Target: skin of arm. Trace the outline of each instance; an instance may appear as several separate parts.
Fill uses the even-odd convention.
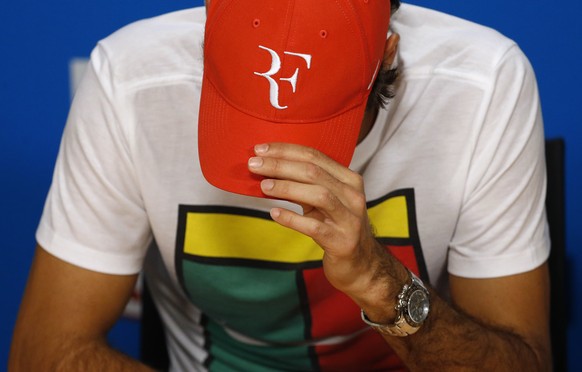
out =
[[[271,216],[278,223],[311,237],[324,251],[323,265],[325,274],[331,284],[351,297],[366,313],[370,319],[378,323],[392,324],[396,316],[395,307],[397,294],[408,279],[404,266],[374,239],[368,219],[362,176],[342,166],[316,150],[292,144],[270,143],[255,146],[255,157],[249,158],[249,171],[265,177],[261,184],[262,190],[268,196],[297,203],[304,209],[302,215],[280,208],[271,209]],[[410,370],[453,370],[540,371],[551,370],[551,349],[549,339],[549,279],[546,264],[532,271],[512,276],[489,279],[470,279],[450,276],[451,305],[442,299],[431,289],[431,312],[427,320],[416,334],[401,338],[385,336],[386,340],[397,353]]]
[[[109,275],[86,270],[65,262],[49,254],[42,247],[37,246],[27,285],[16,324],[11,347],[8,370],[12,372],[23,371],[150,371],[147,367],[108,346],[106,340],[106,334],[120,316],[133,290],[138,275]]]

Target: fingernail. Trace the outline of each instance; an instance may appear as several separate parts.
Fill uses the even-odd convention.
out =
[[[261,182],[261,188],[265,191],[269,191],[273,189],[274,185],[274,181],[269,179],[267,179],[262,181]]]
[[[258,157],[253,157],[249,159],[248,164],[250,168],[260,168],[263,164],[263,159]]]
[[[269,147],[267,144],[257,144],[254,149],[256,154],[265,153],[268,151]]]

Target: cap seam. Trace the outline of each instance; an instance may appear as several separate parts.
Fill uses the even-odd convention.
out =
[[[294,7],[295,1],[289,1],[288,3],[289,5],[285,15],[285,19],[287,23],[286,32],[284,36],[281,41],[282,45],[284,45],[286,51],[288,46],[291,30],[293,25],[295,6]],[[288,58],[290,58],[285,54],[282,55],[281,62],[282,66],[285,66]],[[275,119],[279,119],[278,111],[274,111],[274,115]]]
[[[363,25],[361,19],[361,17],[357,17],[355,24],[356,27],[360,36],[360,41],[364,41],[364,42],[360,44],[361,48],[360,53],[363,58],[362,59],[366,61],[370,60],[369,52],[365,40],[366,36],[363,32]],[[366,81],[367,80],[366,75],[370,72],[368,71],[368,66],[364,65],[364,71],[362,71],[361,76],[363,86],[367,86]],[[360,15],[359,14],[356,8],[351,1],[344,1],[354,14]],[[352,20],[345,12],[345,8],[340,4],[340,7],[344,16],[350,24]],[[365,97],[368,90],[358,93],[364,97]],[[340,3],[340,0],[336,0],[336,3]],[[380,0],[374,0],[377,1],[382,1]]]

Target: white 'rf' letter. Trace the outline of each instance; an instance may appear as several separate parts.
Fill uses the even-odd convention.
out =
[[[270,69],[264,73],[254,72],[255,75],[262,76],[269,82],[270,90],[270,102],[273,107],[282,110],[287,108],[289,106],[281,106],[279,103],[279,84],[271,77],[278,73],[281,67],[281,60],[278,54],[272,49],[259,45],[259,48],[267,51],[271,55],[272,61]],[[292,88],[292,92],[295,93],[299,68],[296,68],[294,74],[288,78],[280,78],[281,81],[286,81],[290,83]],[[300,57],[305,60],[308,69],[310,69],[311,61],[311,55],[298,53],[289,52],[285,51],[284,54]]]

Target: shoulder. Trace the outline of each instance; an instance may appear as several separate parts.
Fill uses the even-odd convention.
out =
[[[138,84],[142,82],[163,79],[202,75],[202,51],[205,17],[205,10],[203,6],[169,13],[152,18],[137,21],[122,28],[99,42],[92,54],[91,58],[96,70],[107,69],[114,80],[116,84]]]
[[[482,79],[490,79],[500,65],[510,59],[522,64],[527,63],[525,57],[514,41],[492,29],[454,16],[421,7],[405,4],[394,16],[392,30],[400,34],[401,38],[399,56],[401,70],[412,76],[429,74],[448,75],[477,82]]]

